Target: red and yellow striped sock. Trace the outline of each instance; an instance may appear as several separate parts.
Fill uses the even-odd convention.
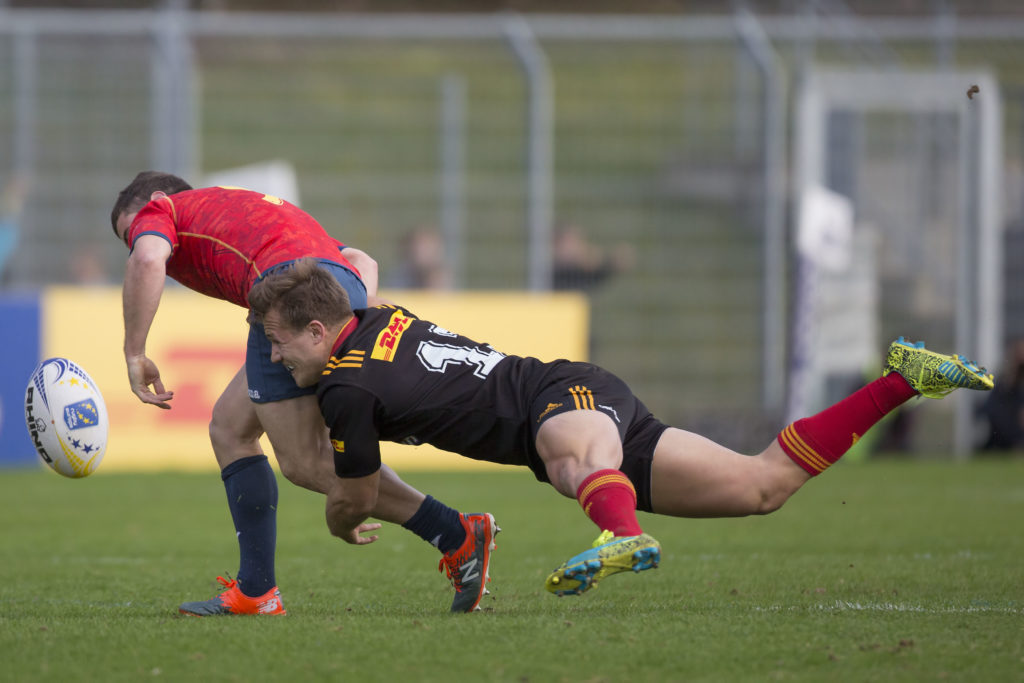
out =
[[[601,530],[611,530],[615,536],[634,536],[643,533],[636,517],[636,492],[630,480],[620,470],[604,469],[591,474],[582,482],[577,491],[576,496],[585,513]]]
[[[897,407],[917,394],[901,375],[891,373],[872,382],[840,402],[811,417],[798,420],[785,428],[778,436],[778,443],[791,459],[810,474],[815,476],[837,461],[874,425],[883,417]]]

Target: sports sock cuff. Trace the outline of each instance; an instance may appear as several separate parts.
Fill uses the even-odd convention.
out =
[[[224,467],[221,472],[222,481],[226,480],[231,476],[251,466],[265,462],[269,462],[267,456],[263,454],[247,456],[233,462]]]
[[[455,550],[464,542],[466,535],[459,512],[432,497],[428,494],[416,512],[405,522],[401,526],[417,535],[424,540],[438,548],[442,552],[449,552]]]
[[[637,500],[635,488],[632,483],[625,474],[618,470],[606,469],[592,473],[581,483],[576,493],[576,497],[582,508],[589,514],[588,509],[591,500],[597,492],[610,488],[621,488],[628,489],[632,497],[634,508]]]
[[[811,438],[800,429],[802,420],[798,420],[785,428],[778,436],[778,443],[786,454],[798,465],[813,476],[818,475],[836,461],[823,455],[822,449],[815,444]]]

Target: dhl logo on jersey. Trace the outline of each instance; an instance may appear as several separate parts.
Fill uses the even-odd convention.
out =
[[[413,318],[400,309],[394,312],[387,327],[381,331],[378,336],[371,355],[372,359],[392,361],[402,335],[412,322]]]
[[[331,439],[332,446],[336,452],[341,453],[345,453],[345,445],[343,440]]]

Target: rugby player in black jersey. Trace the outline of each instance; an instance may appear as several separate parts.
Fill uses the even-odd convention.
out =
[[[581,594],[606,576],[626,570],[639,571],[658,566],[661,546],[638,525],[635,509],[679,517],[745,516],[775,511],[807,481],[839,459],[881,417],[915,395],[939,397],[957,388],[991,389],[992,375],[962,356],[940,355],[901,338],[891,345],[883,375],[829,409],[790,424],[765,450],[754,456],[741,455],[699,435],[668,426],[656,419],[618,377],[592,364],[559,360],[552,362],[506,354],[417,317],[401,307],[390,305],[352,311],[343,288],[310,258],[267,276],[248,294],[252,311],[261,319],[271,346],[271,360],[283,364],[299,386],[317,386],[317,397],[334,446],[336,479],[327,485],[327,523],[332,534],[346,538],[365,521],[376,503],[381,464],[378,440],[429,444],[472,458],[527,467],[567,497],[574,497],[602,532],[593,546],[562,564],[546,579],[546,589],[559,595]]]

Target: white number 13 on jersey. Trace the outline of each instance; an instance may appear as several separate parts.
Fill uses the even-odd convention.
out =
[[[495,365],[506,356],[493,349],[482,349],[475,347],[456,346],[429,341],[422,341],[417,350],[417,356],[421,362],[429,371],[438,372],[444,372],[450,364],[469,365],[474,366],[474,375],[481,378],[486,378]]]

